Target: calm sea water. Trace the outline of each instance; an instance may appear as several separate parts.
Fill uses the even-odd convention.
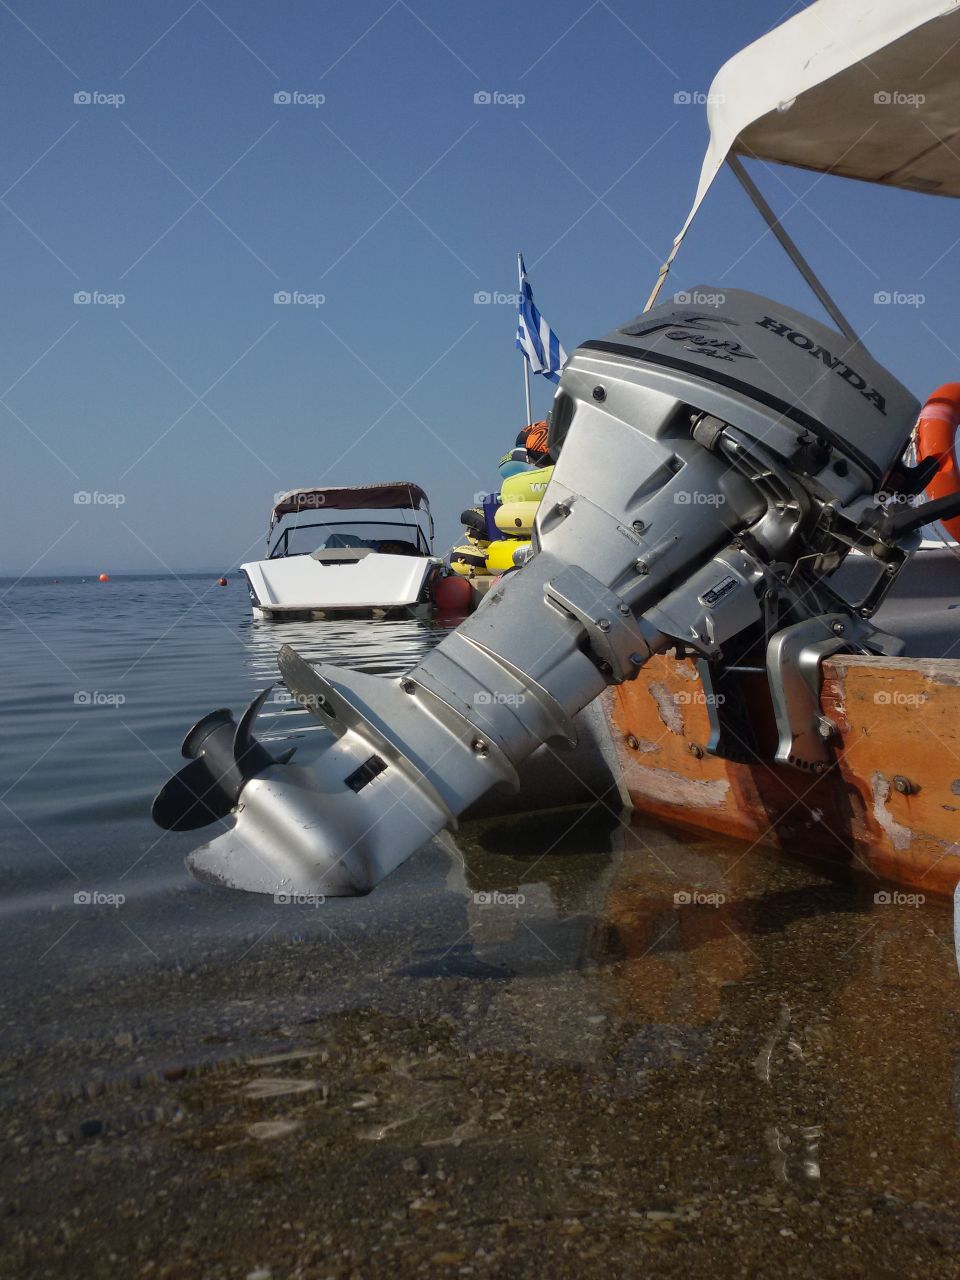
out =
[[[163,834],[150,822],[149,809],[155,790],[183,763],[178,750],[186,731],[202,714],[222,705],[239,713],[255,694],[272,683],[277,686],[258,719],[257,734],[264,742],[302,740],[320,731],[307,712],[285,701],[276,665],[278,647],[288,642],[309,658],[346,663],[373,673],[397,674],[412,667],[443,634],[442,625],[418,620],[291,624],[254,621],[246,590],[239,579],[222,588],[211,575],[181,577],[129,576],[102,584],[94,579],[28,579],[0,582],[0,676],[3,732],[0,736],[0,874],[4,888],[0,916],[12,925],[29,918],[39,933],[25,954],[36,958],[51,941],[76,892],[97,890],[127,897],[125,921],[134,927],[136,904],[176,937],[179,912],[203,902],[211,932],[235,927],[235,918],[221,894],[217,903],[196,889],[182,866],[182,855],[204,837]],[[180,935],[171,954],[182,955],[190,946]],[[143,935],[142,958],[157,950]],[[243,898],[254,919],[260,904]]]
[[[5,694],[5,734],[0,748],[8,819],[44,831],[77,832],[95,821],[145,818],[152,792],[179,761],[179,744],[190,725],[213,707],[242,708],[261,688],[279,681],[275,655],[282,644],[291,644],[307,657],[345,663],[376,673],[397,673],[415,665],[443,631],[419,620],[280,625],[253,620],[247,593],[238,579],[222,589],[211,576],[121,577],[105,583],[82,579],[0,581],[1,677]],[[308,714],[273,697],[256,725],[264,740],[308,731]],[[111,868],[82,860],[81,869],[91,872]],[[35,861],[30,879],[45,879]]]
[[[239,579],[222,588],[212,576],[116,578],[105,584],[89,579],[0,581],[0,684],[4,691],[4,732],[0,748],[4,821],[25,833],[19,844],[27,879],[35,885],[58,879],[63,868],[41,842],[49,837],[55,853],[74,863],[76,838],[85,829],[113,821],[143,822],[153,793],[180,760],[179,745],[190,724],[217,705],[238,710],[268,684],[279,686],[258,720],[258,734],[266,740],[311,732],[310,715],[284,702],[275,660],[280,645],[288,642],[309,658],[344,663],[378,674],[397,674],[411,667],[443,633],[442,627],[416,620],[296,624],[266,623],[252,619],[247,593]],[[80,857],[77,869],[93,875],[117,870],[105,846]]]

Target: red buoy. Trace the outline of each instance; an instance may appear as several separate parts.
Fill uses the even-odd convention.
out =
[[[435,588],[434,595],[435,604],[437,609],[444,612],[467,612],[473,607],[474,590],[469,580],[453,573],[440,579]]]
[[[102,583],[108,582],[110,580],[109,575],[105,573],[101,573],[99,576],[98,581]]]
[[[218,579],[218,585],[222,587],[228,585],[228,581],[226,577],[222,576]]]

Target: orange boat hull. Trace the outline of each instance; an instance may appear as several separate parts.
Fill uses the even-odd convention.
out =
[[[705,754],[710,729],[706,698],[693,662],[662,657],[650,661],[636,679],[610,693],[607,710],[626,788],[636,811],[668,822],[803,856],[829,858],[929,895],[950,896],[960,879],[960,661],[841,656],[825,661],[820,710],[833,727],[834,765],[820,777],[769,762],[737,763]],[[744,689],[762,751],[772,759],[776,736],[763,675],[744,677]]]

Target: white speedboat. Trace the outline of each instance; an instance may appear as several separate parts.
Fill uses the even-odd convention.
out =
[[[396,614],[427,613],[432,609],[433,588],[442,570],[442,560],[433,555],[434,526],[426,493],[417,485],[406,481],[337,488],[301,488],[279,495],[271,513],[265,559],[243,564],[255,616],[275,619],[320,618],[346,615],[379,617]]]

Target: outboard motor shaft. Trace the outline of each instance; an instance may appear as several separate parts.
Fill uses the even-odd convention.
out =
[[[235,825],[190,855],[188,866],[202,879],[257,892],[356,894],[368,891],[490,788],[518,786],[516,765],[544,742],[575,742],[574,716],[607,686],[632,678],[652,655],[671,648],[698,656],[704,680],[722,679],[726,664],[749,645],[768,653],[771,691],[781,733],[781,758],[805,768],[821,768],[823,743],[811,729],[806,646],[892,650],[892,644],[868,624],[904,555],[878,533],[876,490],[891,478],[919,407],[913,397],[865,352],[819,322],[755,295],[728,290],[720,307],[660,306],[609,336],[578,348],[564,370],[551,417],[551,445],[558,462],[536,519],[533,556],[487,595],[482,605],[405,677],[392,680],[305,661],[286,645],[279,654],[279,669],[290,693],[331,731],[329,743],[309,768],[274,760],[250,737],[249,710],[234,735],[223,711],[201,721],[183,748],[194,759],[158,796],[153,815],[162,826],[185,829],[235,812]],[[854,546],[876,557],[879,585],[853,606],[834,593],[827,578]],[[724,724],[717,722],[714,747],[722,753]]]

